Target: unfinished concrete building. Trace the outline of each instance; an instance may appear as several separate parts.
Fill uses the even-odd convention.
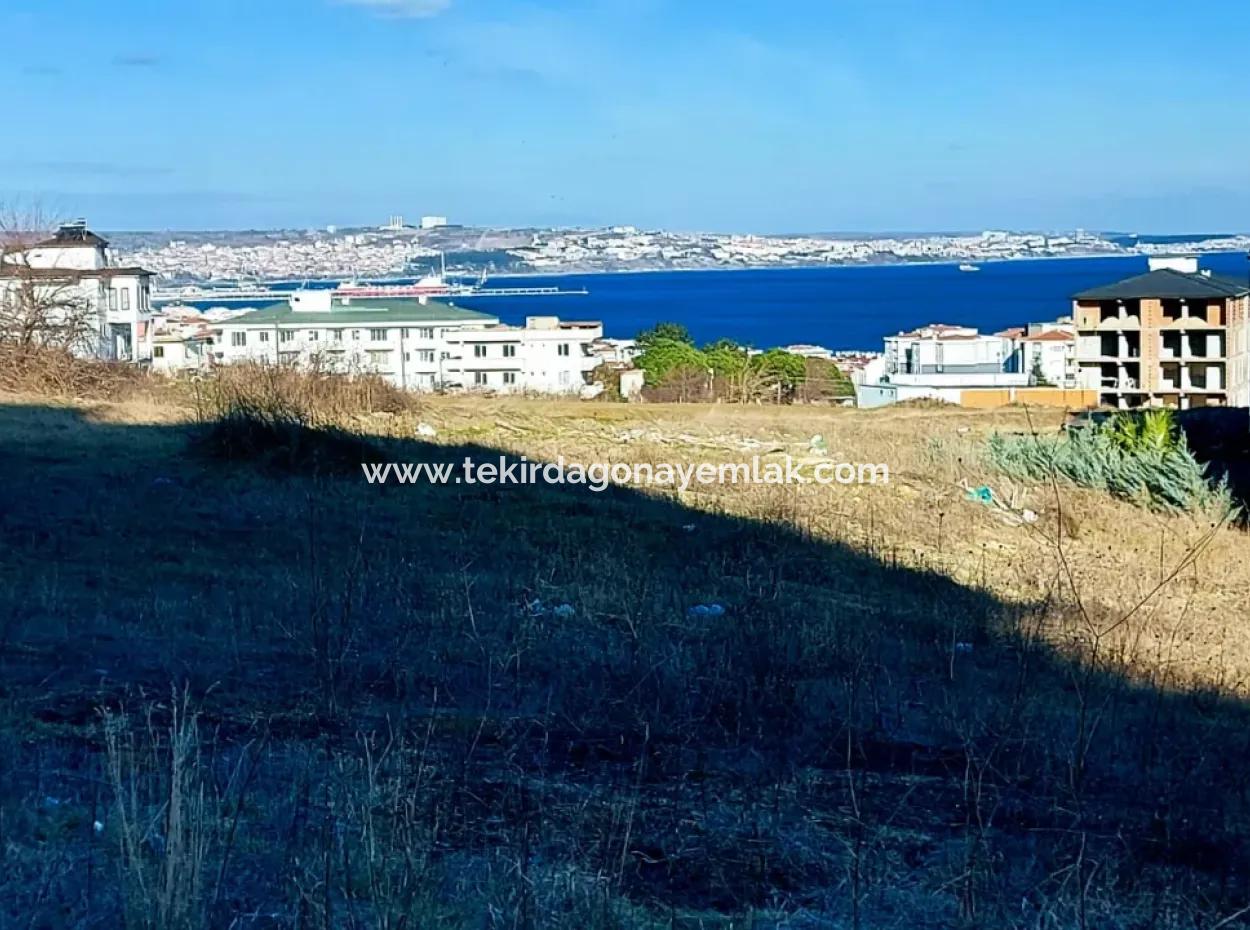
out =
[[[1247,312],[1250,305],[1250,289],[1245,282],[1200,271],[1195,258],[1152,258],[1149,272],[1075,295],[1074,318],[1078,334],[1077,357],[1081,387],[1098,390],[1100,404],[1125,409],[1146,406],[1165,406],[1183,409],[1206,406],[1250,406],[1247,334]]]

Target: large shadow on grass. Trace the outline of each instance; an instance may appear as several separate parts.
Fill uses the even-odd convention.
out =
[[[497,449],[390,440],[367,449],[302,434],[298,455],[206,458],[191,429],[94,423],[71,409],[0,406],[0,801],[10,866],[0,880],[1,913],[39,925],[117,924],[123,914],[158,913],[165,893],[193,902],[181,926],[727,927],[731,926],[1205,926],[1224,920],[1250,902],[1250,726],[1245,707],[1212,695],[1134,679],[1055,650],[1038,632],[1047,625],[1085,622],[1056,604],[1006,603],[941,575],[799,533],[783,504],[773,520],[747,521],[632,490],[458,483],[368,486],[352,459],[431,463],[499,460]],[[188,753],[185,728],[171,731],[171,687],[190,694],[201,715]],[[106,754],[102,709],[129,711]]]
[[[1190,448],[1197,459],[1208,467],[1208,474],[1217,480],[1226,480],[1235,500],[1244,511],[1250,512],[1250,412],[1244,408],[1200,408],[1182,412],[1177,416]]]

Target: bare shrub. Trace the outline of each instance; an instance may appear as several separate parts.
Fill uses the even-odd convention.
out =
[[[198,400],[200,409],[212,412],[240,405],[254,405],[272,409],[280,407],[309,426],[330,426],[356,416],[378,413],[396,414],[415,411],[418,406],[415,396],[395,386],[375,373],[345,374],[328,372],[316,367],[306,368],[250,362],[217,367],[210,377],[202,382]]]
[[[201,757],[198,716],[186,694],[174,694],[168,708],[149,704],[141,725],[135,727],[124,712],[103,711],[108,782],[114,793],[122,902],[128,927],[156,930],[194,930],[205,925],[204,885],[208,858],[218,839],[216,819],[208,801]],[[167,714],[168,723],[157,721]]]
[[[0,391],[38,396],[117,400],[126,398],[151,386],[151,380],[145,371],[128,364],[79,358],[66,349],[28,343],[0,341]]]

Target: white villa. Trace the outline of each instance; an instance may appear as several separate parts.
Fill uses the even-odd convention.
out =
[[[1028,384],[1028,374],[1014,371],[1012,339],[1001,335],[984,335],[974,327],[931,324],[910,332],[884,338],[884,376],[890,384],[931,387],[982,387],[1023,386]]]
[[[557,317],[539,316],[527,318],[525,327],[504,326],[496,317],[433,300],[342,298],[325,289],[294,292],[288,303],[278,304],[216,324],[220,332],[213,349],[214,361],[226,364],[246,360],[307,366],[320,365],[332,371],[377,373],[404,390],[463,389],[505,392],[579,393],[599,361],[590,348],[603,334],[601,322],[561,322]]]
[[[85,314],[91,335],[74,348],[80,354],[109,360],[142,361],[151,358],[151,273],[141,268],[112,266],[107,242],[79,221],[61,226],[53,236],[28,247],[7,252],[0,263],[0,301],[15,306],[21,303],[46,310],[49,316]]]

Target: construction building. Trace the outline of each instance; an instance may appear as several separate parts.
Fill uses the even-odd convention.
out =
[[[1250,289],[1245,282],[1201,271],[1195,258],[1151,258],[1148,272],[1075,295],[1073,316],[1077,329],[1077,357],[1080,387],[1097,391],[1099,405],[1127,409],[1146,406],[1162,406],[1184,409],[1211,406],[1250,406],[1250,348],[1247,344],[1247,312],[1250,307]]]

